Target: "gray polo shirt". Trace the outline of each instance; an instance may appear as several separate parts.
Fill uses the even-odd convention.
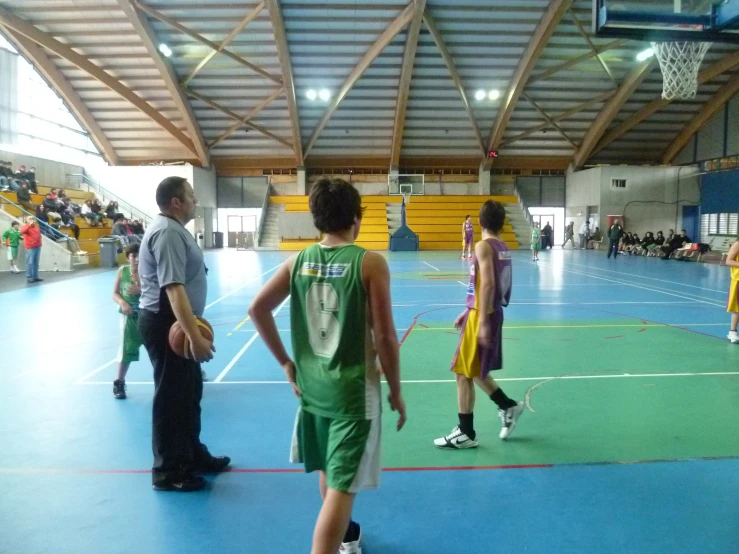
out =
[[[207,284],[203,254],[192,235],[177,220],[158,214],[147,228],[140,247],[139,264],[139,272],[141,284],[140,308],[159,313],[161,288],[171,284],[183,284],[195,315],[202,316],[205,308],[207,293]]]

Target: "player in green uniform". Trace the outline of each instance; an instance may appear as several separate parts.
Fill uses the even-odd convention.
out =
[[[248,311],[262,339],[284,370],[300,403],[293,439],[291,461],[304,463],[306,472],[319,471],[323,504],[314,532],[311,554],[334,554],[340,549],[349,554],[361,553],[361,528],[351,518],[354,496],[359,490],[378,488],[380,473],[380,418],[381,408],[380,375],[382,370],[390,387],[389,400],[392,411],[399,411],[398,430],[404,425],[406,414],[400,389],[398,340],[392,317],[389,270],[384,257],[354,245],[359,232],[362,217],[361,198],[356,189],[344,180],[323,178],[312,186],[309,203],[315,226],[325,235],[322,241],[289,258],[259,293]],[[277,330],[272,313],[290,295],[291,331],[294,361],[289,358]]]
[[[116,276],[113,293],[113,299],[119,305],[121,337],[121,343],[118,355],[119,362],[117,379],[113,382],[113,391],[116,399],[126,399],[126,391],[125,378],[131,363],[139,360],[139,352],[142,342],[138,329],[139,300],[141,292],[138,271],[139,243],[128,245],[125,251],[129,264],[121,267]]]

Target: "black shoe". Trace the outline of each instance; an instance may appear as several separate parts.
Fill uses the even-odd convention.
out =
[[[115,380],[113,383],[113,394],[116,399],[126,399],[126,386],[124,380]]]
[[[32,282],[42,282],[45,280],[41,278],[36,278],[32,280],[34,281]]]
[[[190,474],[179,477],[166,478],[156,482],[154,482],[152,486],[154,490],[159,491],[184,492],[192,492],[201,490],[206,486],[207,482],[203,477],[192,474]]]
[[[228,471],[231,460],[229,456],[212,456],[195,464],[194,465],[194,473],[218,473]]]

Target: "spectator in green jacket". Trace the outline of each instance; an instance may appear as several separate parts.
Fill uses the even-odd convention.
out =
[[[17,266],[18,251],[21,234],[19,228],[21,227],[17,221],[13,221],[10,228],[5,231],[2,236],[2,246],[8,247],[8,252],[7,256],[10,264],[11,271],[16,274],[21,272]]]

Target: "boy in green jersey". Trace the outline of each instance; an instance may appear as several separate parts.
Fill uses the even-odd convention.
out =
[[[354,496],[359,490],[378,488],[380,472],[380,416],[381,408],[380,375],[382,368],[390,389],[389,400],[391,410],[399,412],[398,431],[405,424],[405,408],[400,389],[398,340],[392,316],[389,269],[384,257],[353,245],[359,233],[362,216],[361,198],[357,190],[345,180],[323,178],[313,185],[309,203],[315,226],[325,235],[322,241],[289,258],[259,293],[248,311],[262,339],[284,370],[300,403],[293,439],[291,461],[304,463],[306,472],[319,471],[323,504],[314,532],[311,554],[361,553],[361,528],[350,519]],[[272,313],[290,295],[291,331],[294,361],[288,355],[278,333]]]
[[[120,268],[116,276],[113,293],[113,299],[119,305],[121,337],[121,343],[118,355],[118,371],[117,378],[113,384],[113,392],[116,399],[126,399],[126,390],[125,379],[131,363],[139,360],[139,352],[142,345],[142,340],[138,330],[139,303],[141,292],[140,281],[138,271],[138,264],[140,245],[136,243],[128,246],[125,251],[129,265],[125,265]]]
[[[2,244],[8,248],[7,256],[10,266],[11,273],[21,273],[17,266],[18,251],[21,234],[19,230],[20,226],[17,221],[13,221],[10,228],[5,231],[2,236]]]

